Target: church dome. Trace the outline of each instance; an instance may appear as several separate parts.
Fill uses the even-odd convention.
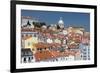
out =
[[[64,20],[63,22],[62,17],[61,16],[59,21],[58,22],[59,26],[60,25],[64,24]]]

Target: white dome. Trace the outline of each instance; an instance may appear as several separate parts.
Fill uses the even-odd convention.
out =
[[[58,24],[61,24],[59,25],[63,24],[64,24],[64,23],[61,17],[60,16],[60,21],[59,19]]]

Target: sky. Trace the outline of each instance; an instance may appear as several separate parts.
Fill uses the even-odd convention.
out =
[[[88,13],[84,13],[80,12],[82,13],[76,12],[60,12],[56,11],[58,12],[54,11],[44,11],[30,10],[21,10],[21,16],[30,16],[34,18],[38,18],[39,21],[44,22],[48,25],[53,24],[57,24],[60,19],[61,16],[62,18],[62,19],[64,22],[64,26],[69,27],[69,26],[73,26],[78,27],[76,26],[81,27],[85,28],[85,30],[89,32],[90,30],[90,14]]]

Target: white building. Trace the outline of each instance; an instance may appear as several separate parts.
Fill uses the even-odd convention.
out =
[[[63,30],[62,32],[65,36],[66,35],[68,34],[67,30]]]
[[[42,29],[47,29],[47,27],[48,26],[44,25],[43,24]]]
[[[57,28],[56,24],[50,24],[50,25],[49,29],[55,31]]]
[[[80,44],[81,54],[82,61],[83,60],[90,60],[90,46],[88,45]]]
[[[21,61],[22,63],[26,63],[35,62],[35,58],[30,48],[22,48],[21,51]]]
[[[53,40],[49,38],[47,39],[47,43],[53,43]]]
[[[74,56],[69,55],[69,56],[60,57],[54,58],[48,59],[50,60],[46,60],[44,61],[50,62],[54,62],[67,61],[74,61]]]

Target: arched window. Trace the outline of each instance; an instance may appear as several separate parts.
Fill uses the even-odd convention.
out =
[[[26,58],[24,58],[24,62],[26,62]]]

